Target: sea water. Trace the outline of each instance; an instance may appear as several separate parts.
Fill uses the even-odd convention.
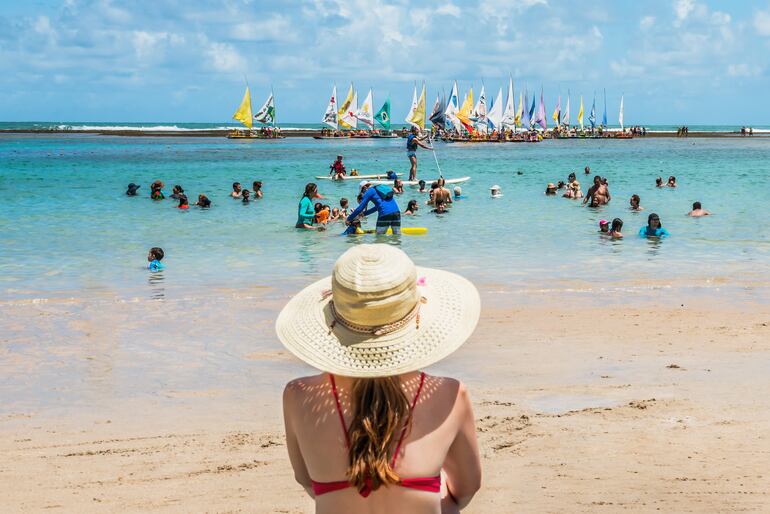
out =
[[[418,216],[402,218],[405,226],[428,227],[428,235],[395,237],[343,236],[344,224],[331,224],[325,232],[296,230],[297,206],[307,182],[317,182],[325,202],[335,208],[345,196],[355,208],[358,181],[332,182],[313,178],[325,174],[337,154],[343,154],[348,171],[355,168],[362,174],[383,173],[390,169],[406,175],[409,167],[403,139],[319,140],[308,138],[234,141],[223,138],[110,137],[81,134],[1,134],[0,143],[0,300],[102,296],[133,297],[182,295],[191,290],[265,287],[291,291],[330,273],[334,260],[354,244],[382,242],[399,246],[419,265],[442,268],[462,274],[485,286],[522,291],[581,290],[658,287],[680,284],[750,288],[767,283],[770,259],[770,219],[765,198],[770,171],[770,139],[755,138],[592,140],[549,140],[539,143],[482,144],[436,143],[436,159],[445,178],[471,176],[462,186],[463,196],[443,215],[431,214],[424,195],[409,187],[397,200],[403,211],[409,199],[419,200]],[[608,178],[612,201],[598,210],[583,206],[581,201],[543,195],[547,183],[566,179],[574,171],[585,193],[596,174]],[[212,200],[212,208],[181,211],[174,200],[150,201],[149,184],[162,179],[168,196],[174,184],[182,185],[192,204],[202,192]],[[245,204],[229,197],[233,181],[249,188],[255,179],[263,182],[264,198]],[[649,240],[636,236],[652,211],[658,214],[671,236],[663,240]],[[598,220],[623,218],[625,239],[612,241],[598,235]],[[146,269],[147,250],[155,245],[164,248],[166,270],[153,278]],[[418,176],[429,181],[440,175],[432,152],[418,150]],[[714,214],[697,220],[686,216],[695,200]],[[655,188],[655,177],[676,176],[679,188]],[[639,194],[644,211],[630,212],[628,202],[630,195]],[[142,184],[137,197],[124,195],[128,182]],[[503,198],[490,199],[489,186],[500,185]],[[374,216],[365,224],[373,229]],[[589,164],[592,175],[582,173]]]

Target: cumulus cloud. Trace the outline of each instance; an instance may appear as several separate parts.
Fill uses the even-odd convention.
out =
[[[695,8],[695,0],[674,0],[674,11],[676,15],[677,20],[681,22],[685,20]]]
[[[655,23],[656,19],[654,16],[645,16],[639,21],[639,26],[641,30],[647,30],[653,27]]]
[[[754,13],[754,27],[758,34],[765,36],[770,36],[770,8],[767,10],[759,10]]]

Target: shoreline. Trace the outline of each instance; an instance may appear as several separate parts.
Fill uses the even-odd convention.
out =
[[[555,512],[570,504],[571,512],[594,512],[601,507],[639,511],[761,511],[770,505],[770,480],[765,469],[770,439],[744,436],[770,431],[770,400],[761,394],[770,384],[763,364],[770,355],[770,306],[734,305],[709,298],[695,305],[675,306],[679,295],[667,292],[655,308],[648,305],[590,306],[554,295],[548,305],[521,305],[514,294],[495,300],[485,290],[480,324],[471,339],[457,352],[428,372],[456,376],[468,384],[474,407],[484,472],[483,487],[466,512]],[[120,308],[122,316],[104,309],[76,318],[79,335],[74,341],[48,331],[72,316],[59,306],[31,305],[29,315],[46,320],[37,331],[51,336],[44,348],[68,363],[62,373],[85,361],[91,369],[84,378],[102,392],[76,409],[61,401],[43,409],[18,409],[0,416],[0,451],[11,465],[0,466],[0,493],[11,511],[36,511],[49,508],[69,511],[188,512],[197,510],[301,513],[311,511],[313,504],[294,481],[284,447],[280,402],[282,385],[293,376],[311,373],[276,342],[270,318],[283,302],[276,298],[260,312],[253,341],[236,347],[231,337],[243,338],[242,332],[229,330],[230,323],[255,309],[238,301],[173,307],[168,303],[148,302],[153,314],[149,320],[139,321],[135,304]],[[156,340],[166,348],[153,358],[154,365],[174,372],[161,378],[156,394],[120,397],[121,356],[131,362],[143,356],[120,335]],[[198,367],[197,376],[205,376],[222,349],[238,361],[257,366],[231,369],[240,379],[180,384],[176,378]],[[196,323],[176,326],[182,337],[161,343],[172,334],[147,332],[146,327],[162,319],[171,326],[179,313]],[[194,333],[214,344],[218,335],[224,342],[212,349],[189,337]],[[15,341],[13,356],[35,342]],[[54,382],[51,391],[56,396],[68,388]],[[4,367],[28,366],[6,358]]]
[[[36,129],[0,129],[0,134],[62,135],[64,134],[133,137],[219,137],[225,138],[231,130],[212,129],[180,130],[100,130],[96,129],[82,130]],[[770,138],[770,132],[755,133],[751,136],[743,136],[737,132],[719,132],[715,131],[703,132],[692,132],[686,137],[680,137],[674,132],[648,132],[646,136],[636,136],[631,140],[637,140],[649,138],[675,138],[679,139],[698,138],[716,138],[735,139]],[[321,135],[321,129],[295,129],[291,130],[283,130],[282,135],[287,138],[304,137],[315,137]],[[564,140],[576,139],[581,140],[612,140],[616,138],[564,138]],[[328,139],[335,140],[380,139],[378,138],[367,138],[342,137]],[[268,139],[254,138],[245,140],[272,140]]]

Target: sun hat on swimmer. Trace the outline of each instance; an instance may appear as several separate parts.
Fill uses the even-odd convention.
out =
[[[279,314],[276,323],[277,335],[285,347],[304,362],[322,371],[349,377],[374,377],[391,376],[417,370],[443,359],[460,347],[473,332],[480,316],[480,298],[477,290],[467,279],[446,271],[417,267],[402,250],[387,244],[362,244],[349,249],[335,263],[332,275],[311,284],[291,299]]]

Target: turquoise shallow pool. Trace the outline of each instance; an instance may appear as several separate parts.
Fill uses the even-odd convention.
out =
[[[321,234],[294,230],[297,203],[306,183],[324,172],[337,153],[343,153],[348,167],[367,172],[408,171],[403,140],[322,141],[294,137],[279,141],[233,141],[204,138],[134,138],[79,135],[2,135],[0,139],[0,300],[105,294],[122,296],[173,295],[192,289],[266,286],[291,289],[329,272],[334,259],[350,245],[375,241],[374,236],[341,238],[342,225]],[[384,240],[401,246],[420,264],[455,270],[487,285],[538,290],[676,283],[766,283],[770,256],[770,219],[764,197],[770,175],[770,139],[730,139],[666,139],[545,141],[539,144],[437,144],[437,154],[445,177],[472,176],[462,187],[466,197],[442,217],[431,215],[424,206],[417,217],[404,223],[430,228],[427,236]],[[608,177],[613,201],[599,211],[581,207],[579,203],[542,194],[548,181],[566,180],[568,172],[576,171],[585,191],[590,182],[581,172],[587,163],[595,173]],[[150,181],[160,178],[169,193],[173,184],[181,184],[192,200],[202,191],[214,202],[210,210],[177,211],[173,199],[155,203],[148,199]],[[228,197],[231,182],[262,180],[265,198],[246,206]],[[673,236],[661,242],[647,241],[634,235],[654,210]],[[334,207],[343,195],[355,203],[356,183],[319,182],[320,190]],[[610,242],[597,236],[598,219],[623,218],[625,240]],[[144,256],[152,245],[165,248],[167,269],[160,277],[149,277]],[[437,176],[431,153],[419,151],[420,176],[427,179]],[[690,219],[684,215],[696,199],[715,214],[707,219]],[[655,189],[654,179],[675,174],[680,186],[676,189]],[[641,213],[628,212],[628,197],[637,192],[646,210]],[[140,197],[127,197],[124,193],[129,181],[141,184]],[[489,199],[488,187],[496,183],[502,187],[504,198]],[[410,189],[398,200],[403,209],[409,199],[425,197]]]

